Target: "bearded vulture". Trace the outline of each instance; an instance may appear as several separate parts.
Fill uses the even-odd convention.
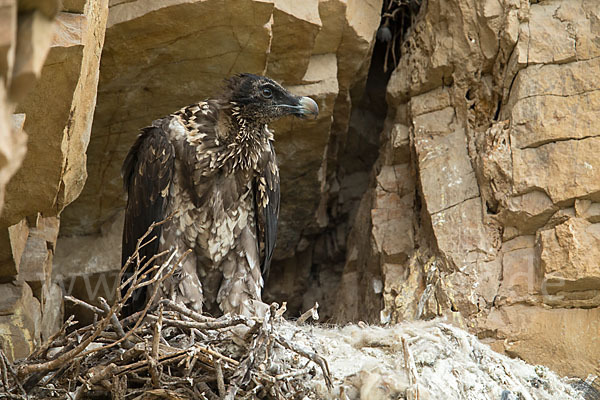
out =
[[[172,219],[154,229],[150,236],[157,237],[138,252],[142,263],[161,251],[177,252],[177,256],[192,248],[191,253],[177,266],[173,275],[159,287],[159,296],[181,302],[199,312],[205,311],[212,314],[231,313],[255,315],[265,277],[268,272],[275,245],[280,198],[280,179],[273,143],[273,134],[266,124],[283,116],[292,115],[302,118],[317,118],[318,106],[312,98],[295,96],[270,78],[245,73],[228,78],[221,96],[185,107],[167,117],[153,121],[152,126],[144,128],[126,157],[122,169],[125,190],[128,194],[122,242],[122,264],[135,252],[137,242],[153,222],[158,222],[173,214]],[[122,312],[128,316],[144,307],[147,294],[139,288]],[[134,260],[123,277],[131,276],[137,266]]]

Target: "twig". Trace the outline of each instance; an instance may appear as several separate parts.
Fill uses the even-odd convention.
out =
[[[147,350],[147,348],[145,349],[145,353],[148,369],[150,374],[152,385],[156,388],[160,388],[160,381],[157,361],[150,354]]]
[[[274,339],[283,346],[309,359],[319,365],[322,370],[324,379],[327,387],[330,389],[333,387],[330,372],[327,361],[322,357],[314,352],[303,347],[293,342],[289,341],[283,337],[273,332]]]
[[[3,387],[5,392],[8,392],[8,383],[7,366],[5,362],[4,356],[0,356],[0,366],[2,382]],[[1,348],[0,351],[2,351]]]
[[[121,338],[125,337],[125,333],[121,324],[114,312],[111,316],[111,324],[117,333]],[[97,297],[100,303],[106,314],[108,314],[110,310],[110,307],[106,300],[102,297]],[[127,349],[131,348],[135,345],[126,338],[123,342],[123,347],[127,348]]]
[[[34,359],[44,354],[51,347],[55,340],[64,335],[64,334],[68,328],[77,323],[77,321],[74,321],[75,316],[71,315],[58,331],[51,336],[43,345],[29,356],[28,355],[27,359]],[[69,296],[65,296],[65,300]]]
[[[152,356],[157,360],[159,355],[158,353],[160,340],[162,332],[163,316],[163,305],[160,303],[158,311],[158,318],[157,322],[154,327],[154,333],[152,347]]]
[[[223,374],[222,368],[221,361],[217,359],[214,363],[215,367],[217,383],[219,395],[221,399],[222,400],[224,400],[227,393],[225,387],[224,379]]]
[[[160,303],[167,307],[180,313],[198,322],[205,322],[214,321],[215,318],[208,317],[194,311],[186,307],[185,305],[176,303],[169,299],[163,299]]]
[[[73,297],[69,295],[65,295],[64,298],[66,300],[89,310],[97,314],[101,315],[103,314],[103,310],[82,300]]]
[[[27,393],[23,387],[23,386],[16,371],[13,369],[12,365],[3,351],[0,350],[0,356],[3,360],[3,362],[6,367],[6,368],[15,381],[16,384],[18,388],[23,394],[26,399],[28,399],[28,397]]]
[[[205,382],[199,382],[197,386],[198,386],[199,391],[200,389],[203,394],[205,394],[208,399],[209,400],[220,400],[220,397],[215,394]]]
[[[319,305],[318,302],[315,302],[315,305],[310,309],[305,312],[298,318],[296,322],[299,324],[303,323],[310,318],[311,318],[316,321],[319,319],[318,310]]]
[[[277,311],[274,318],[277,320],[279,320],[287,310],[287,302],[283,302],[281,306]]]
[[[311,366],[300,370],[287,373],[281,374],[275,376],[275,379],[280,380],[287,379],[313,373],[314,371],[314,366]]]
[[[90,350],[83,354],[83,356],[102,350],[106,350],[121,343],[134,333],[138,329],[152,304],[157,294],[160,285],[158,283],[154,288],[153,294],[142,311],[138,320],[132,329],[128,332],[120,339],[112,343],[102,347]],[[155,276],[149,281],[151,284],[156,282],[161,283],[172,275],[175,269],[176,268],[171,268],[167,274],[161,275],[164,269],[168,266],[170,262],[176,253],[174,252],[170,258],[162,266],[157,272]],[[127,292],[126,295],[121,302],[115,304],[120,311],[124,303],[132,294],[134,290],[138,288],[132,285]],[[181,256],[174,265],[178,264],[191,252],[191,248]],[[163,276],[159,279],[157,278],[162,275]]]
[[[228,316],[225,319],[208,322],[184,321],[169,319],[165,318],[163,321],[165,324],[175,326],[182,328],[193,328],[201,330],[216,329],[220,329],[242,324],[247,324],[248,319],[243,316]],[[148,315],[147,318],[152,321],[157,321],[159,318],[153,315]]]

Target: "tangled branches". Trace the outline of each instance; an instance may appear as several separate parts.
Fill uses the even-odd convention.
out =
[[[0,398],[19,399],[36,399],[54,397],[70,399],[97,398],[128,399],[146,399],[157,398],[180,399],[289,398],[306,395],[307,390],[303,382],[307,377],[322,375],[328,388],[332,386],[327,362],[313,350],[300,346],[277,331],[285,309],[273,304],[262,318],[231,315],[215,318],[200,314],[168,299],[156,299],[159,285],[173,274],[175,268],[187,253],[175,260],[175,254],[161,253],[149,260],[140,259],[139,250],[152,240],[147,237],[157,224],[153,224],[138,242],[136,250],[122,269],[122,274],[133,261],[138,267],[135,273],[125,281],[117,291],[117,299],[111,307],[104,299],[100,299],[101,308],[67,296],[66,300],[79,304],[97,315],[97,323],[73,330],[75,322],[72,315],[57,333],[26,359],[11,363],[0,351]],[[152,289],[145,309],[127,318],[119,319],[119,312],[135,290],[147,286]],[[296,355],[291,358],[307,360],[293,365],[288,362],[290,358],[286,351]],[[163,264],[153,264],[162,257],[167,258]],[[122,298],[119,293],[126,288]]]
[[[392,65],[392,69],[395,68],[401,55],[401,45],[409,28],[413,24],[422,4],[423,0],[384,0],[380,26],[377,33],[378,40],[387,43],[384,64],[384,72],[387,72],[389,63]]]

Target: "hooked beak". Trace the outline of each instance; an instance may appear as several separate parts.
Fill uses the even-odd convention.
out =
[[[314,100],[309,97],[301,97],[299,101],[299,106],[296,114],[298,117],[316,119],[318,115],[319,111],[318,105]]]

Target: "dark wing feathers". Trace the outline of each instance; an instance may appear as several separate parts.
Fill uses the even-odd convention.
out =
[[[122,266],[135,251],[138,239],[145,234],[152,223],[162,221],[165,217],[169,188],[173,177],[175,153],[172,145],[162,127],[154,126],[144,128],[126,157],[122,170],[125,190],[128,195],[125,217],[122,245]],[[161,227],[157,226],[147,238],[156,238],[140,250],[139,255],[145,262],[158,252]],[[145,293],[135,293],[132,301],[123,313],[130,314],[142,308],[145,301]],[[133,273],[137,264],[133,260],[126,272],[125,279]]]
[[[268,279],[269,270],[276,242],[278,218],[280,203],[280,181],[275,152],[271,142],[270,156],[265,158],[261,173],[254,181],[255,210],[257,225],[257,234],[262,255],[262,264],[261,268],[264,279]],[[263,198],[267,196],[267,201]]]

